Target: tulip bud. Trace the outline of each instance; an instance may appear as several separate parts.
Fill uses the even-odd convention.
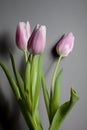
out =
[[[19,22],[17,26],[16,35],[16,43],[19,49],[24,50],[28,49],[27,48],[27,44],[30,37],[30,26],[29,22],[25,23],[23,22]]]
[[[45,48],[46,40],[46,26],[40,25],[42,26],[38,25],[37,25],[32,33],[30,38],[28,42],[28,48],[29,52],[35,54],[39,54],[43,52]]]
[[[74,46],[74,40],[75,38],[72,33],[68,33],[70,34],[64,35],[64,36],[59,42],[56,47],[56,50],[58,55],[62,55],[63,57],[68,56],[68,55],[72,50]]]

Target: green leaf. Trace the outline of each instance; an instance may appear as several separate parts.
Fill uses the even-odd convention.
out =
[[[13,70],[16,81],[21,95],[23,101],[25,104],[27,110],[28,108],[28,111],[31,111],[31,102],[29,98],[26,94],[24,88],[24,82],[21,76],[16,67],[13,55],[12,54],[10,50],[9,52],[10,56]]]
[[[36,100],[34,96],[36,92],[36,86],[38,73],[38,58],[35,54],[32,58],[31,71],[31,92],[32,96],[31,94],[33,104],[34,106],[34,100]]]
[[[33,119],[30,113],[28,112],[30,111],[27,111],[25,106],[23,102],[21,101],[23,100],[19,100],[19,104],[23,115],[28,126],[30,130],[37,130],[36,125],[34,120],[33,122]]]
[[[36,85],[34,99],[35,97],[34,104],[34,109],[37,109],[39,98],[40,93],[41,79],[42,65],[42,59],[43,55],[42,54],[39,56],[38,63],[38,67],[37,72],[38,76],[37,77],[37,81]]]
[[[18,87],[10,74],[8,70],[2,62],[0,62],[0,65],[6,75],[7,78],[14,93],[18,101],[20,98],[20,93]]]
[[[68,113],[72,108],[78,100],[79,98],[75,91],[75,89],[74,91],[71,87],[71,96],[69,101],[60,106],[58,110],[56,112],[54,116],[51,124],[49,128],[49,130],[58,130],[61,124],[65,118]]]
[[[44,75],[42,73],[42,81],[41,79],[42,83],[42,86],[44,98],[45,103],[48,116],[49,119],[49,95],[46,87],[46,83]]]
[[[32,111],[32,108],[31,103],[32,105],[31,96],[31,86],[30,82],[31,80],[30,75],[30,71],[31,67],[30,62],[31,61],[27,60],[25,71],[24,82],[24,88],[26,99],[25,99],[27,103],[26,105],[30,106],[28,107],[30,112]]]
[[[34,114],[35,120],[37,124],[38,127],[39,125],[42,129],[41,120],[40,122],[40,117],[38,109],[37,108]]]
[[[61,84],[60,86],[61,77],[63,70],[64,69],[61,69],[56,78],[55,83],[53,96],[50,101],[50,121],[51,121],[59,106],[60,100],[60,90]]]
[[[30,79],[31,81],[30,76],[30,68],[31,68],[29,60],[28,60],[26,64],[25,72],[24,81],[24,87],[26,92],[29,93],[30,91]]]
[[[9,52],[10,56],[13,70],[16,81],[20,92],[22,97],[24,97],[24,83],[22,78],[16,67],[13,55],[12,54],[10,50]]]

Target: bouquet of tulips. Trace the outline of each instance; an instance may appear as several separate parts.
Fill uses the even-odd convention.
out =
[[[61,105],[60,102],[60,96],[61,78],[63,70],[64,69],[58,70],[58,68],[60,63],[63,57],[67,57],[72,50],[74,45],[74,37],[72,33],[63,36],[61,40],[57,43],[55,50],[56,52],[59,56],[57,63],[54,69],[54,73],[52,75],[51,85],[50,88],[50,92],[48,92],[46,85],[46,80],[43,71],[42,67],[43,55],[46,43],[46,26],[40,25],[38,23],[31,34],[30,27],[30,26],[29,22],[25,23],[23,22],[19,22],[17,26],[16,35],[16,44],[19,49],[21,49],[25,58],[25,67],[24,76],[22,77],[17,68],[15,62],[14,58],[11,51],[9,51],[12,66],[15,79],[12,77],[9,71],[5,65],[1,62],[0,63],[1,68],[2,68],[5,73],[8,80],[17,100],[26,122],[30,130],[42,130],[43,128],[40,118],[38,106],[39,102],[40,92],[41,85],[42,86],[43,94],[46,108],[49,122],[49,126],[48,130],[59,130],[60,126],[67,114],[71,109],[77,101],[79,98],[74,89],[72,88],[71,87],[70,94],[70,100]]]

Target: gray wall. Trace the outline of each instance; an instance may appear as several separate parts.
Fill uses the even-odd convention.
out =
[[[49,90],[50,82],[50,76],[53,71],[54,65],[55,67],[56,60],[52,57],[51,50],[55,43],[61,36],[62,34],[67,33],[72,31],[75,36],[75,46],[73,52],[66,58],[62,60],[61,65],[64,69],[62,80],[61,97],[61,103],[69,99],[69,92],[71,85],[72,85],[77,92],[80,97],[80,99],[63,123],[60,130],[87,130],[87,111],[86,113],[87,107],[87,96],[86,98],[87,92],[87,59],[86,61],[87,51],[87,1],[85,0],[12,0],[14,1],[10,0],[4,1],[6,0],[1,0],[0,3],[0,60],[2,60],[8,67],[11,71],[10,60],[7,52],[7,48],[11,48],[14,54],[16,62],[18,68],[22,70],[23,65],[24,65],[22,61],[23,61],[22,54],[20,50],[18,50],[15,44],[15,34],[17,23],[20,21],[25,21],[29,20],[31,25],[32,30],[37,23],[41,24],[45,24],[47,27],[47,43],[44,56],[43,69],[44,70],[47,82],[48,88]],[[20,114],[18,106],[13,95],[12,91],[4,74],[0,68],[0,108],[0,127],[1,125],[0,130],[2,130],[2,125],[7,127],[3,129],[15,130],[19,129],[23,130],[23,129],[27,130],[28,129],[21,114]],[[43,123],[44,130],[47,130],[48,126],[48,122],[44,103],[42,93],[41,91],[40,105],[39,107],[40,109],[41,119]]]

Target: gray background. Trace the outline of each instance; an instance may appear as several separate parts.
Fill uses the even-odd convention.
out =
[[[22,51],[18,50],[15,44],[15,35],[16,27],[19,21],[30,21],[31,27],[32,30],[37,23],[41,24],[45,24],[47,27],[47,43],[44,56],[43,68],[46,78],[48,89],[49,91],[51,75],[56,62],[55,58],[52,57],[51,50],[52,48],[55,44],[58,39],[65,33],[71,32],[72,31],[75,36],[75,44],[73,52],[66,58],[62,60],[60,68],[63,66],[64,70],[62,78],[61,99],[61,103],[69,99],[69,93],[71,85],[72,85],[77,92],[80,97],[79,101],[72,110],[64,121],[60,129],[61,130],[87,130],[87,85],[86,87],[87,81],[87,57],[86,59],[87,53],[87,1],[85,0],[12,0],[14,1],[10,0],[4,1],[6,0],[1,0],[0,3],[0,60],[2,60],[7,66],[11,71],[10,60],[8,55],[7,50],[10,46],[14,54],[17,66],[22,71],[23,64]],[[13,95],[12,91],[6,78],[4,74],[0,68],[0,124],[0,130],[6,129],[17,130],[26,130],[28,129],[24,120],[22,116],[22,114],[20,114],[18,106]],[[43,124],[44,130],[47,130],[48,126],[48,121],[45,108],[43,97],[41,92],[40,104],[39,106],[41,118]]]

